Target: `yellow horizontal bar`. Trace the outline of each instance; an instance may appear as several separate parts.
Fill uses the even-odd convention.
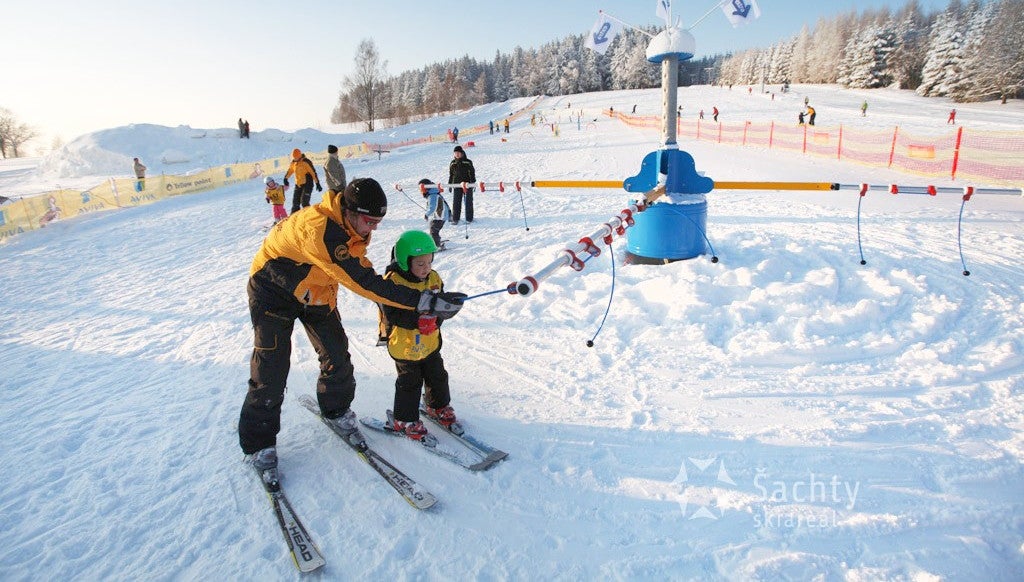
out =
[[[777,190],[813,190],[818,191],[833,190],[833,183],[823,182],[755,182],[717,181],[713,183],[715,189]],[[624,181],[600,180],[549,180],[545,181],[537,181],[526,183],[530,186],[538,188],[624,188]]]
[[[833,183],[799,182],[740,182],[714,181],[714,189],[736,189],[761,190],[833,190]]]
[[[538,181],[530,182],[529,185],[538,188],[623,188],[624,181],[598,180],[550,180],[548,181]]]

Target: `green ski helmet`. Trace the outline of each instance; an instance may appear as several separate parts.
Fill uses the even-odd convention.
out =
[[[437,248],[431,236],[426,232],[415,230],[411,230],[403,233],[397,241],[394,247],[394,251],[395,259],[401,269],[405,271],[409,270],[408,258],[412,257],[435,253]]]

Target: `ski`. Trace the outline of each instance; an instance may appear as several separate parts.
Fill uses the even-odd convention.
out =
[[[482,458],[471,460],[451,449],[441,446],[433,435],[428,435],[419,442],[424,450],[443,458],[472,471],[480,471],[488,469],[495,461]],[[360,422],[369,428],[389,435],[406,438],[405,434],[394,430],[389,422],[371,417],[361,417]],[[392,413],[388,410],[389,418]]]
[[[462,443],[468,448],[476,452],[492,465],[504,459],[508,456],[507,452],[497,449],[482,441],[466,433],[461,423],[457,422],[448,427],[442,424],[432,417],[428,415],[425,409],[421,406],[420,411],[421,417],[425,418],[440,428],[444,429]]]
[[[357,453],[359,457],[369,465],[397,491],[409,504],[418,509],[426,509],[434,505],[437,501],[435,497],[365,443],[354,444],[336,431],[334,426],[321,416],[318,403],[307,395],[303,395],[298,398],[301,405],[319,418],[347,444]]]
[[[279,481],[267,482],[259,470],[255,471],[271,501],[272,507],[294,563],[300,572],[311,572],[323,567],[326,563],[325,559],[291,505],[282,488]]]

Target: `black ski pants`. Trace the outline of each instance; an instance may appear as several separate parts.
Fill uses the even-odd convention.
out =
[[[355,389],[354,371],[348,349],[348,340],[337,310],[327,306],[310,306],[302,304],[288,291],[257,275],[249,278],[248,289],[249,306],[254,332],[254,348],[251,358],[248,391],[242,406],[238,425],[239,439],[243,453],[249,454],[276,444],[276,437],[280,429],[280,417],[290,365],[291,339],[295,319],[301,322],[319,358],[320,372],[316,387],[321,411],[326,418],[334,418],[347,411],[354,397]]]
[[[311,196],[314,186],[314,182],[310,181],[300,186],[296,184],[293,194],[293,198],[291,212],[293,214],[301,209],[309,206],[311,201]]]
[[[395,384],[394,419],[405,422],[413,422],[419,420],[419,407],[421,388],[423,392],[423,400],[426,406],[433,408],[441,408],[450,404],[450,394],[448,376],[439,349],[424,359],[416,361],[395,359],[398,376]]]
[[[454,187],[453,192],[452,220],[456,223],[460,221],[463,202],[465,196],[466,218],[467,222],[473,222],[474,217],[473,206],[473,195],[474,189],[470,188]]]

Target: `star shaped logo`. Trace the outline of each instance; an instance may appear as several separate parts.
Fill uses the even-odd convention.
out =
[[[704,458],[688,457],[682,461],[678,474],[671,483],[681,492],[677,502],[683,515],[690,520],[701,519],[718,520],[721,516],[721,512],[716,509],[712,499],[702,496],[699,500],[692,503],[693,509],[691,513],[691,494],[696,494],[699,489],[706,489],[714,487],[720,487],[724,484],[735,486],[734,482],[727,472],[724,462],[716,457]],[[713,483],[707,478],[696,476],[692,482],[687,467],[688,463],[701,475],[709,474],[708,469],[717,463],[717,474]]]

